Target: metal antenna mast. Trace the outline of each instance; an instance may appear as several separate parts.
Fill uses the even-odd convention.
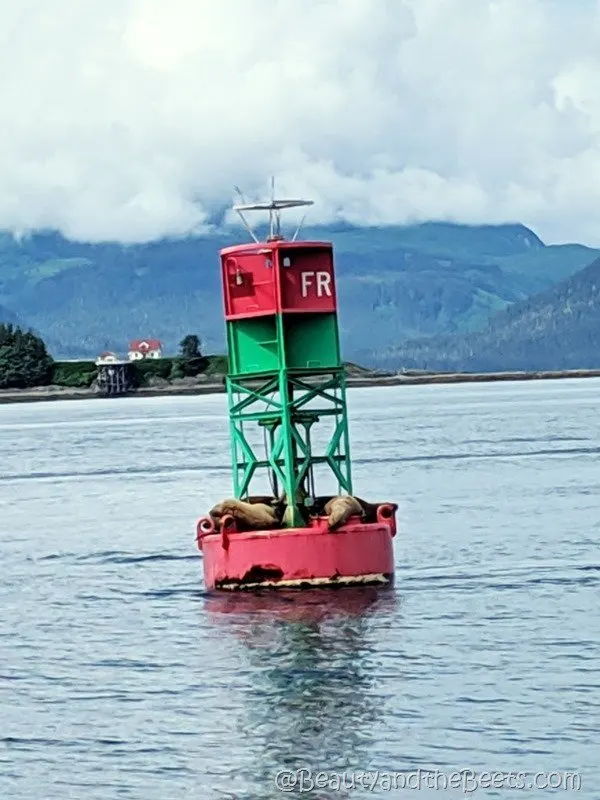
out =
[[[257,238],[243,214],[244,211],[269,211],[269,234],[268,241],[274,241],[283,239],[281,232],[281,211],[285,209],[313,205],[314,201],[298,199],[280,200],[275,199],[275,185],[274,176],[271,179],[271,200],[268,202],[246,203],[240,190],[235,187],[242,200],[241,204],[234,205],[233,208],[239,215],[243,223],[255,242],[259,242]],[[305,213],[295,233],[292,241],[295,241],[297,236],[306,216]]]

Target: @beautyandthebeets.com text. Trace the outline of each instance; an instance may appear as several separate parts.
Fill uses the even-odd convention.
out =
[[[472,769],[464,769],[448,772],[437,770],[418,770],[403,772],[366,771],[318,771],[306,768],[280,770],[275,777],[275,786],[282,792],[306,793],[322,789],[337,791],[356,789],[371,791],[390,791],[408,789],[460,790],[465,794],[471,794],[480,789],[513,790],[552,790],[579,791],[581,787],[581,776],[576,772],[522,772],[476,771]]]

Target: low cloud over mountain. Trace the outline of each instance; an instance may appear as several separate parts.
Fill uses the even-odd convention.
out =
[[[472,223],[518,221],[535,229],[545,242],[580,241],[593,246],[600,244],[597,210],[600,204],[600,55],[600,4],[592,0],[308,0],[221,0],[212,4],[193,0],[113,0],[93,4],[72,0],[1,0],[0,140],[0,228],[19,232],[49,227],[78,240],[140,242],[201,230],[230,204],[235,183],[251,197],[268,192],[269,175],[276,174],[280,193],[308,195],[317,202],[308,219],[313,223],[341,220],[368,225],[443,219]]]

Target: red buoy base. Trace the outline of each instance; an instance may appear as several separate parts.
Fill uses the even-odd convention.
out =
[[[329,530],[326,517],[315,518],[308,527],[290,528],[261,531],[236,531],[235,520],[229,517],[223,518],[221,531],[216,532],[212,521],[208,516],[199,520],[197,527],[197,545],[203,556],[205,589],[232,591],[269,587],[290,589],[322,586],[391,585],[394,580],[394,557],[392,540],[396,533],[395,512],[393,506],[385,504],[378,507],[376,522],[368,523],[352,518],[334,532]]]

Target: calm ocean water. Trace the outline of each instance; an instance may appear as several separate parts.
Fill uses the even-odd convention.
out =
[[[194,542],[195,521],[230,490],[228,433],[224,396],[68,402],[0,406],[0,800],[157,800],[286,797],[274,780],[282,770],[306,770],[293,778],[309,798],[460,797],[452,772],[464,769],[471,797],[600,796],[600,381],[571,381],[351,390],[349,396],[355,492],[366,498],[399,502],[399,531],[396,541],[397,584],[394,591],[356,590],[298,595],[210,598],[203,593],[201,561]],[[402,790],[402,775],[437,768],[437,790],[415,787],[416,774]],[[538,780],[539,789],[510,788],[508,773],[525,773],[524,783]],[[565,777],[563,772],[578,772],[581,785],[576,793]],[[481,772],[501,772],[494,790]]]

